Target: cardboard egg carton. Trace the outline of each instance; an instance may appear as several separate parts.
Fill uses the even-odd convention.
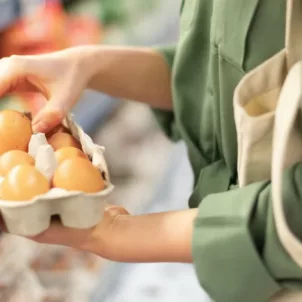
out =
[[[62,223],[67,227],[83,229],[93,227],[102,219],[103,213],[107,198],[113,189],[104,157],[104,148],[95,144],[89,136],[72,120],[72,116],[69,115],[62,123],[81,144],[83,152],[90,158],[94,166],[97,167],[105,181],[106,186],[104,190],[97,193],[89,194],[81,192],[69,191],[57,188],[53,188],[45,194],[40,195],[29,201],[12,201],[0,200],[0,210],[9,232],[14,234],[26,236],[34,236],[44,231],[49,228],[52,215],[59,215]],[[50,180],[52,177],[57,166],[55,155],[53,149],[47,142],[45,135],[41,133],[37,133],[32,135],[29,145],[28,153],[34,157],[36,162],[36,168]]]

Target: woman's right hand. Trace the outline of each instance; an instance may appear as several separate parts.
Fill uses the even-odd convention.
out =
[[[154,107],[166,110],[173,110],[172,101],[171,78],[171,69],[163,57],[158,51],[148,48],[139,48],[97,45],[90,46],[80,46],[53,53],[33,56],[14,56],[0,60],[0,97],[7,93],[21,91],[37,91],[43,94],[48,101],[46,106],[33,118],[33,130],[37,132],[47,132],[60,123],[76,102],[85,88],[93,89],[118,98],[127,99],[142,102]]]
[[[38,92],[42,93],[49,103],[34,117],[33,124],[33,130],[36,132],[47,132],[60,123],[76,102],[87,85],[90,75],[89,64],[85,64],[85,48],[78,47],[52,53],[34,56],[16,56],[0,59],[0,96],[13,92],[24,91]]]

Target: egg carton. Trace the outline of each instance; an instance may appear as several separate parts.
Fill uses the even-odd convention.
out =
[[[52,216],[58,215],[63,225],[71,228],[86,229],[96,225],[102,220],[107,198],[114,188],[110,180],[106,162],[103,154],[105,150],[104,147],[95,144],[89,136],[84,133],[83,129],[72,120],[72,116],[70,114],[62,123],[81,144],[83,152],[89,157],[93,165],[98,168],[105,181],[105,189],[97,193],[86,193],[53,188],[45,194],[36,197],[29,201],[12,201],[0,200],[0,209],[5,223],[9,232],[13,234],[25,236],[34,236],[39,234],[48,229],[50,225]],[[37,133],[32,135],[29,145],[28,153],[35,158],[35,165],[38,170],[47,177],[50,181],[57,166],[57,162],[55,156],[54,151],[47,141],[45,134]]]

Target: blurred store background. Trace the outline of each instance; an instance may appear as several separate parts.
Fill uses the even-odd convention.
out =
[[[208,301],[200,289],[192,265],[176,264],[121,264],[109,262],[92,255],[67,248],[35,244],[25,239],[3,234],[0,240],[0,302],[129,302],[183,302],[187,300],[194,302]],[[110,200],[111,203],[124,205],[131,213],[152,212],[186,208],[193,180],[183,144],[173,144],[166,139],[157,126],[150,111],[146,106],[129,101],[114,100],[109,96],[87,91],[80,102],[74,109],[75,118],[87,132],[98,142],[106,147],[106,157],[116,189]],[[0,57],[16,54],[35,54],[53,51],[81,44],[111,44],[156,45],[170,43],[176,41],[178,36],[178,17],[180,0],[61,0],[0,0]],[[46,102],[39,95],[29,94],[21,94],[0,99],[0,108],[36,111]]]

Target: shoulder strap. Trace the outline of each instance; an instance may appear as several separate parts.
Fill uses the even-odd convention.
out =
[[[288,70],[298,61],[301,59],[302,53],[302,0],[287,0],[286,25],[286,36],[285,41],[287,53],[288,65]]]
[[[299,112],[301,95],[302,69],[302,60],[293,66],[288,75],[281,92],[275,118],[275,124],[273,138],[272,171],[272,190],[273,210],[278,236],[284,248],[296,263],[302,268],[302,245],[300,241],[291,231],[289,227],[285,216],[283,203],[287,201],[283,199],[283,172],[286,167],[291,166],[295,163],[302,160],[302,139],[300,129],[297,124],[297,117]]]
[[[302,138],[300,128],[297,124],[302,93],[302,61],[300,61],[302,53],[302,0],[287,0],[286,39],[287,62],[289,72],[281,91],[276,112],[273,139],[272,170],[272,188],[273,210],[278,236],[284,248],[296,263],[302,268],[302,245],[299,239],[291,231],[287,223],[284,211],[283,200],[283,172],[286,167],[291,166],[295,163],[302,160]]]

